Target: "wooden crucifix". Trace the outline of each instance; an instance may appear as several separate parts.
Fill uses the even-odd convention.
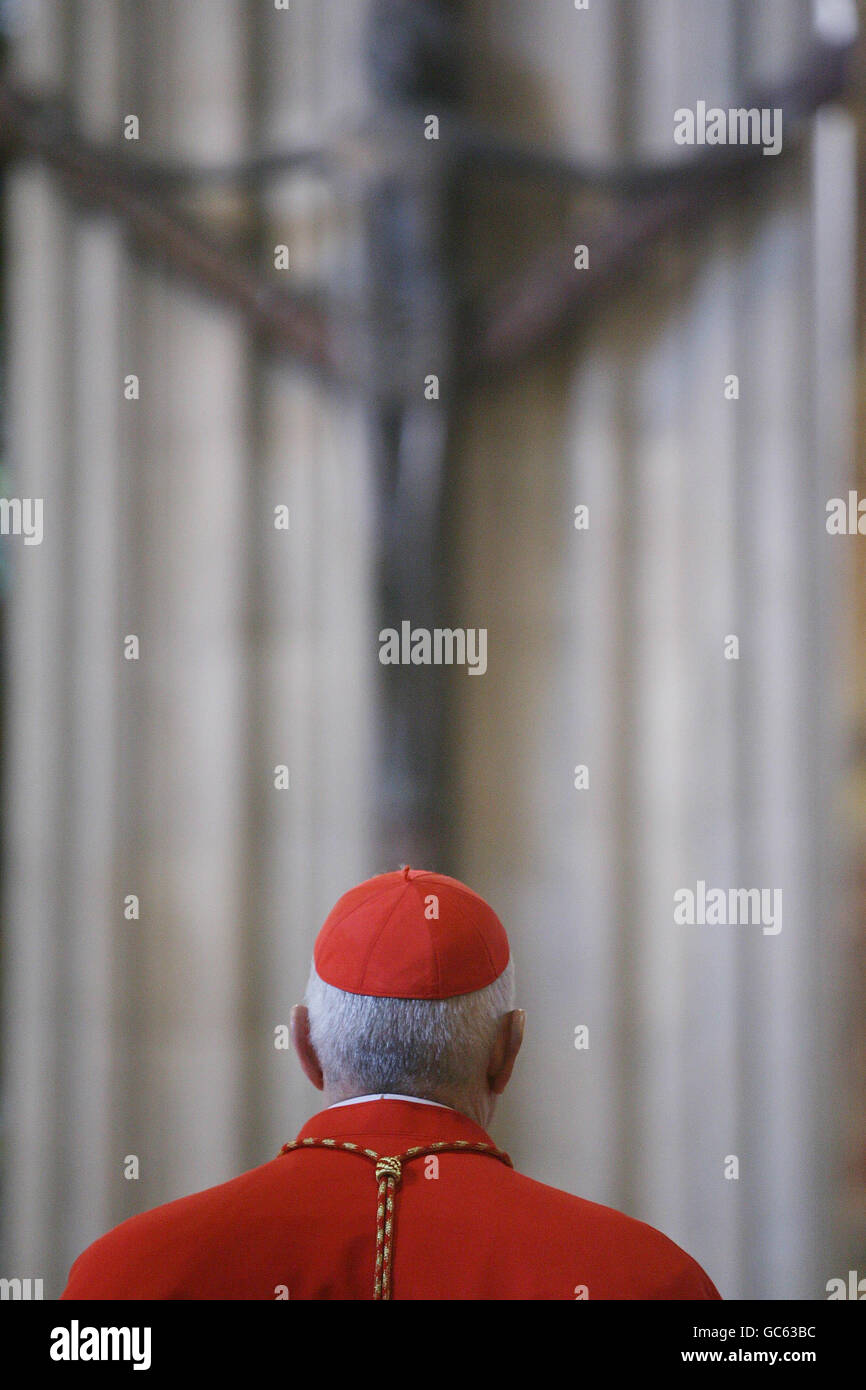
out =
[[[0,83],[0,158],[40,160],[56,172],[68,193],[84,205],[111,211],[123,222],[137,251],[168,266],[242,314],[262,345],[367,398],[376,450],[380,499],[377,556],[380,628],[453,629],[445,513],[453,435],[461,395],[486,376],[500,379],[581,325],[641,267],[660,238],[680,223],[693,226],[719,206],[707,191],[748,187],[762,152],[751,145],[706,148],[662,166],[598,167],[503,140],[466,119],[461,0],[370,0],[366,57],[374,106],[370,120],[346,142],[271,152],[218,168],[148,161],[88,140],[76,128],[62,102]],[[369,327],[357,355],[357,329],[317,295],[285,288],[240,249],[178,209],[173,195],[217,182],[253,191],[277,174],[314,170],[327,179],[337,175],[347,159],[364,167],[364,214],[368,273],[358,308]],[[405,861],[432,867],[448,862],[449,666],[410,663],[381,667],[378,723],[382,867]],[[591,266],[576,275],[566,231],[511,280],[467,307],[457,294],[455,237],[466,185],[482,177],[528,181],[576,194],[590,191],[616,211],[583,222],[578,240],[592,244]],[[845,90],[852,46],[817,44],[801,70],[776,90],[755,94],[750,105],[783,109],[788,130]],[[435,139],[424,125],[436,116]]]

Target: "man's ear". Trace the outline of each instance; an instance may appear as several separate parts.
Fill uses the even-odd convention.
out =
[[[523,1010],[513,1010],[502,1018],[488,1065],[487,1081],[490,1091],[497,1095],[502,1093],[510,1078],[522,1042],[525,1023],[525,1014]]]
[[[310,1082],[319,1090],[324,1090],[324,1080],[322,1070],[311,1040],[308,1009],[303,1005],[297,1005],[292,1008],[290,1019],[290,1029],[292,1041],[303,1071]]]

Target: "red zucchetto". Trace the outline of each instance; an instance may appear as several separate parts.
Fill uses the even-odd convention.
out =
[[[315,970],[325,982],[350,993],[395,998],[443,999],[480,990],[500,977],[510,959],[508,938],[498,917],[485,900],[461,882],[446,875],[405,867],[399,871],[378,875],[349,890],[338,900],[318,934],[314,950]]]

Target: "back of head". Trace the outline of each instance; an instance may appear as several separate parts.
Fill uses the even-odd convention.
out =
[[[386,1092],[438,1100],[461,1107],[483,1090],[492,1051],[504,1016],[514,1010],[514,968],[504,927],[488,903],[464,884],[446,875],[405,867],[399,872],[381,874],[347,891],[335,905],[318,935],[305,999],[310,1037],[328,1093],[345,1097]]]
[[[309,1014],[311,1038],[329,1089],[358,1095],[389,1092],[454,1102],[483,1080],[484,1071],[502,1017],[515,1007],[515,974],[512,960],[501,975],[481,990],[442,999],[396,998],[351,993],[324,982],[312,966],[305,998]]]

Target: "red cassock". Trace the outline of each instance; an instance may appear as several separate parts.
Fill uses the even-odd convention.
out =
[[[302,1145],[228,1182],[131,1218],[92,1244],[73,1265],[63,1299],[240,1300],[373,1300],[380,1186],[371,1156],[335,1148],[303,1147],[304,1139],[333,1140],[382,1156],[399,1156],[414,1147],[459,1143],[468,1147],[404,1161],[392,1195],[390,1298],[409,1300],[637,1300],[704,1300],[721,1298],[710,1279],[690,1256],[656,1229],[611,1209],[538,1183],[473,1145],[494,1146],[481,1127],[456,1111],[388,1098],[324,1110],[308,1121],[297,1138]]]

